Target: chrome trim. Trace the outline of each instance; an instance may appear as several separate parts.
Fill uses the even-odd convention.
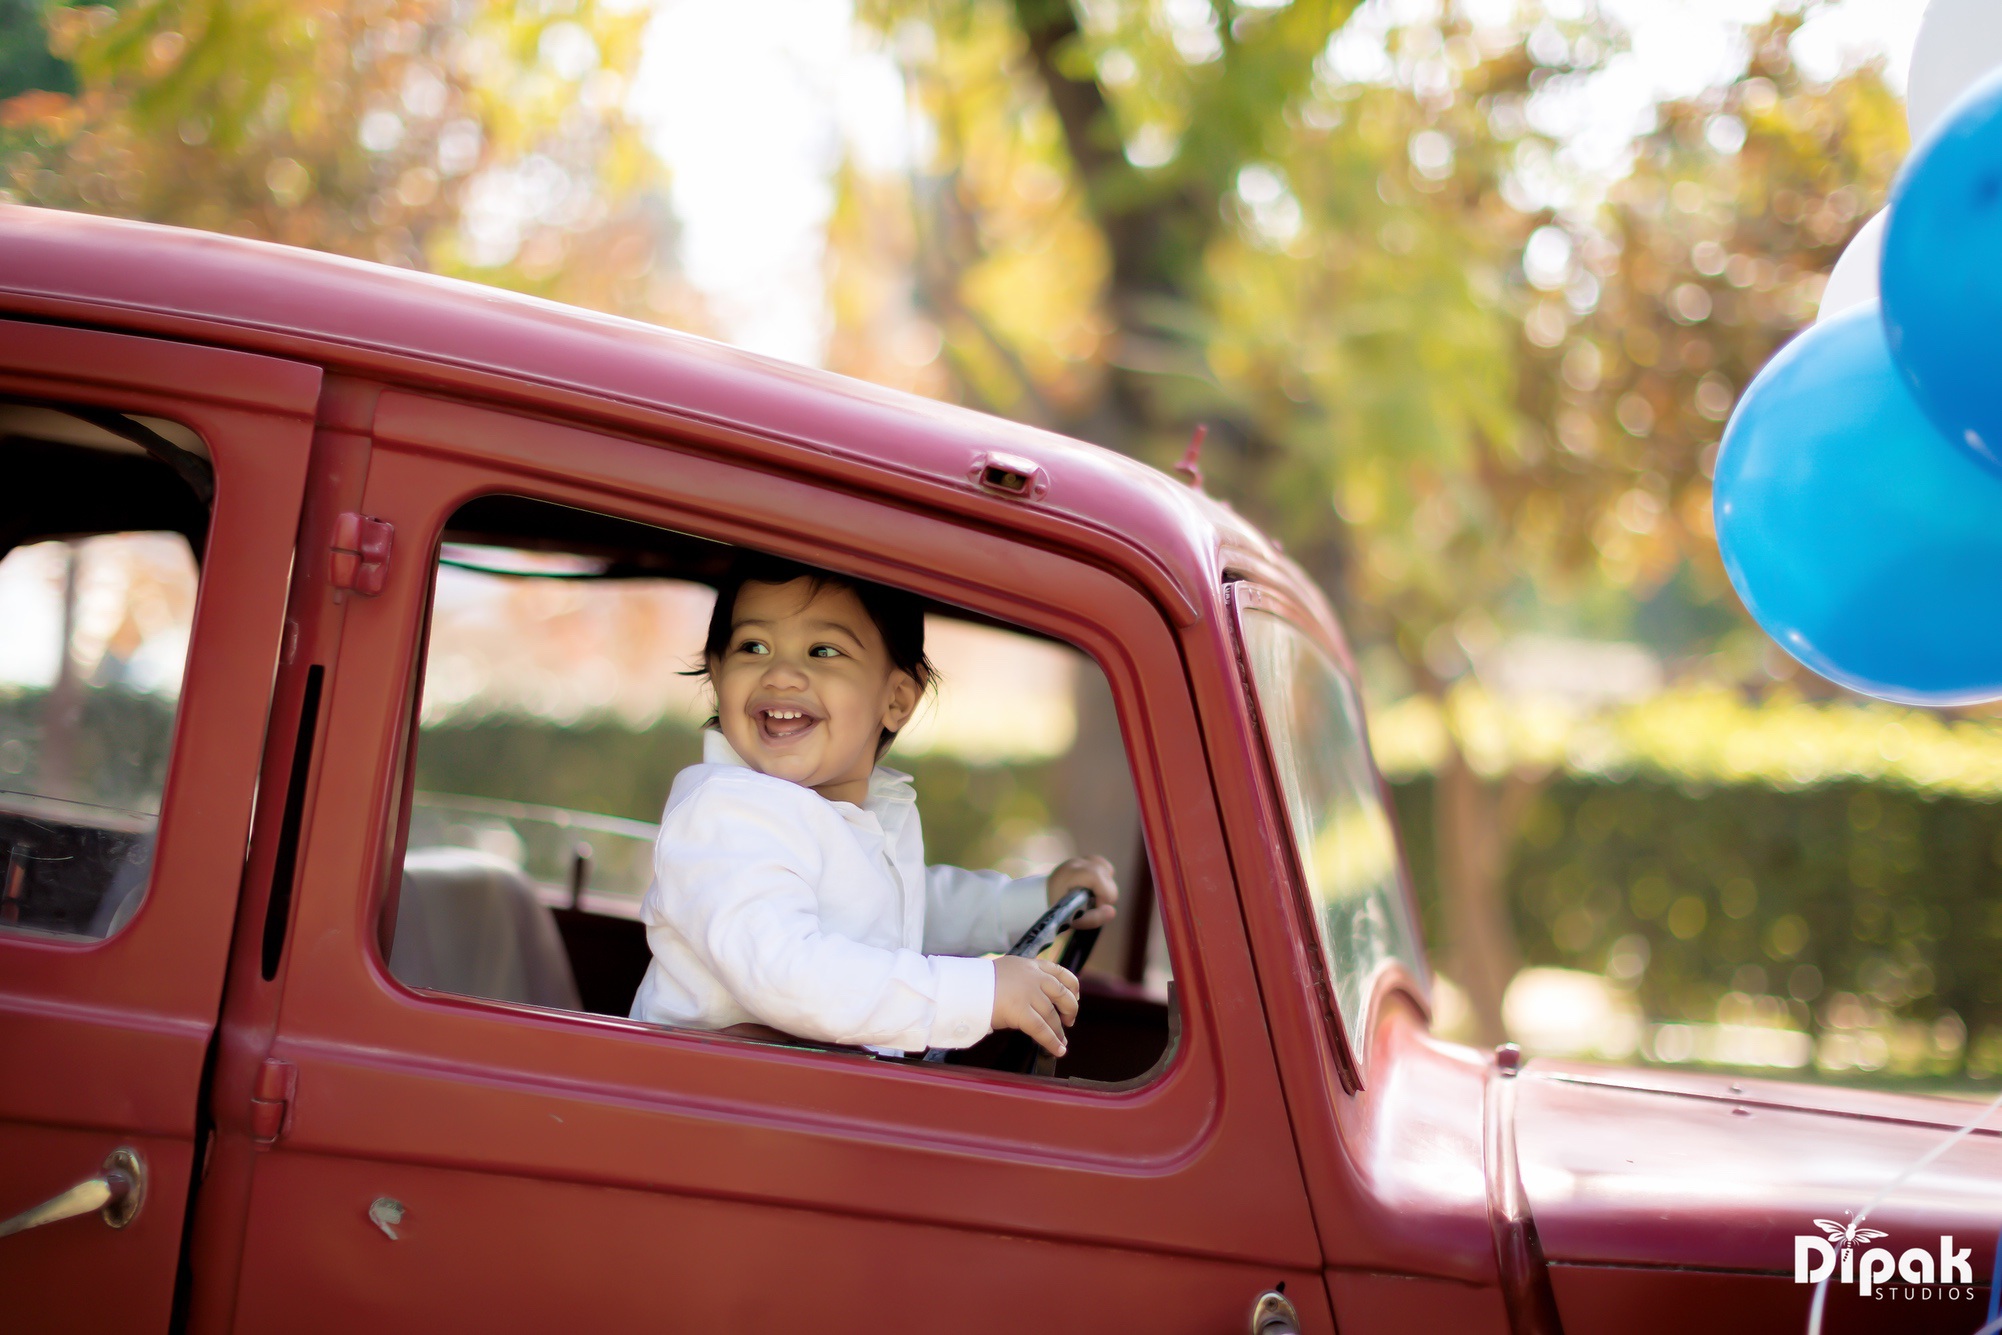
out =
[[[143,1160],[134,1149],[119,1147],[106,1158],[99,1175],[82,1181],[51,1199],[0,1222],[0,1238],[70,1218],[96,1213],[113,1229],[123,1229],[137,1217],[144,1203],[146,1175]]]
[[[1515,1115],[1521,1056],[1513,1045],[1503,1045],[1487,1074],[1484,1101],[1484,1163],[1488,1209],[1500,1281],[1512,1335],[1562,1335],[1562,1327],[1547,1266],[1534,1225],[1531,1208],[1520,1178],[1515,1133]]]

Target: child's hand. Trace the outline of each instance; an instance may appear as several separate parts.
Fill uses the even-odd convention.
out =
[[[1062,1057],[1068,1046],[1062,1030],[1074,1022],[1078,1011],[1078,982],[1075,976],[1057,964],[1036,959],[1002,956],[993,960],[996,972],[992,1025],[994,1029],[1015,1029],[1025,1033],[1054,1057]]]
[[[1094,907],[1077,917],[1071,925],[1073,929],[1087,930],[1102,927],[1115,916],[1119,893],[1112,864],[1106,858],[1093,856],[1068,859],[1052,870],[1048,877],[1048,903],[1054,905],[1070,890],[1081,887],[1090,889],[1094,896]]]

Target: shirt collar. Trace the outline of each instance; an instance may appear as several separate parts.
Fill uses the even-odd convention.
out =
[[[863,809],[876,813],[916,803],[911,774],[878,764],[872,772]],[[702,738],[704,763],[750,768],[718,730],[711,728],[703,731]]]

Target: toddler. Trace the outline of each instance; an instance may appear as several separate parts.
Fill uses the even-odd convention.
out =
[[[921,827],[909,776],[876,763],[932,684],[920,603],[910,595],[770,557],[745,556],[722,582],[704,645],[704,669],[716,696],[716,713],[704,735],[704,762],[681,771],[672,785],[655,850],[655,874],[641,907],[653,957],[631,1010],[635,1020],[711,1030],[760,1025],[816,1041],[898,1052],[967,1047],[994,1029],[1020,1029],[1055,1057],[1063,1055],[1078,1006],[1077,978],[1052,962],[979,954],[1002,951],[1067,890],[1088,887],[1096,902],[1075,924],[1090,929],[1112,919],[1119,892],[1104,858],[1072,858],[1046,876],[1021,879],[924,863]]]

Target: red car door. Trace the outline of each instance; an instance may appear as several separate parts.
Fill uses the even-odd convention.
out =
[[[380,594],[346,600],[324,726],[298,834],[298,868],[263,1087],[268,1142],[248,1157],[241,1223],[214,1232],[243,1239],[234,1296],[196,1304],[198,1330],[427,1332],[628,1326],[653,1329],[1243,1330],[1259,1293],[1284,1283],[1308,1330],[1333,1330],[1319,1278],[1320,1252],[1282,1099],[1175,631],[1147,596],[1102,568],[908,507],[679,449],[385,391],[375,407],[361,514],[394,532]],[[1180,1042],[1163,1072],[1136,1087],[1093,1088],[728,1041],[610,1018],[409,990],[388,975],[379,925],[391,881],[433,562],[445,520],[468,499],[500,492],[850,567],[1070,641],[1099,660],[1112,684],[1128,743],[1180,994]]]
[[[68,327],[0,321],[0,558],[67,561],[66,612],[48,645],[64,661],[50,688],[0,684],[0,1034],[0,1216],[14,1216],[0,1242],[0,1325],[11,1331],[159,1331],[168,1329],[190,1183],[200,1159],[198,1100],[222,988],[320,378],[318,368],[257,356]],[[153,550],[165,540],[193,610],[157,667],[180,682],[177,708],[154,688],[113,682],[120,636],[140,637],[152,612],[131,581],[137,568],[91,555]],[[115,801],[102,795],[152,763],[112,716],[122,709],[132,718],[158,717],[163,789]],[[76,658],[105,607],[126,615],[97,646],[94,676]],[[37,627],[19,616],[0,629],[15,663]],[[153,588],[169,622],[176,592]]]

